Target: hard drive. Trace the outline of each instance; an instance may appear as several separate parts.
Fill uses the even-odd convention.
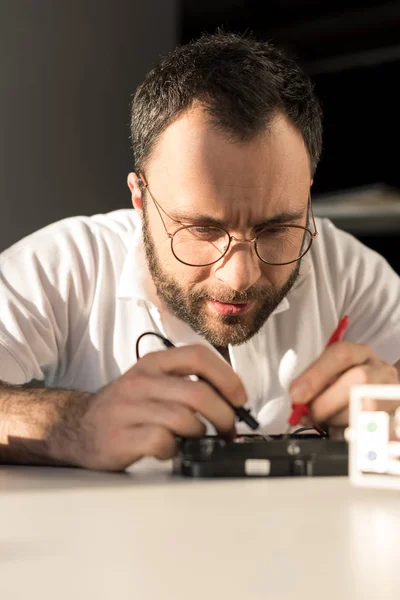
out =
[[[250,477],[333,476],[348,476],[348,443],[344,440],[330,440],[329,438],[303,434],[297,436],[292,434],[289,438],[285,436],[272,436],[269,442],[257,435],[248,435],[229,441],[217,436],[207,436],[201,439],[181,439],[179,452],[173,462],[173,473],[188,477],[199,478]]]

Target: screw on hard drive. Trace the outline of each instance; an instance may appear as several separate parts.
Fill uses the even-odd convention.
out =
[[[289,455],[294,456],[300,454],[301,450],[301,449],[297,443],[293,442],[290,442],[287,447],[287,451]]]
[[[214,448],[214,444],[212,440],[211,439],[207,439],[202,441],[200,449],[202,455],[205,456],[210,456],[212,453]]]

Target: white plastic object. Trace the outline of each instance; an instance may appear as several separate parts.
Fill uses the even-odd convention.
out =
[[[353,386],[350,391],[350,425],[347,437],[349,444],[349,474],[351,483],[355,486],[400,489],[400,438],[398,434],[400,427],[400,409],[400,385],[382,384],[384,385],[371,385]],[[378,410],[363,410],[365,400],[376,400]]]

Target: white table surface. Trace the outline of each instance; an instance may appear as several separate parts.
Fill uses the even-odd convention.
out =
[[[6,600],[52,599],[121,600],[273,599],[383,600],[400,598],[400,494],[395,491],[352,488],[347,478],[308,478],[241,480],[194,480],[180,479],[170,474],[169,466],[144,461],[129,474],[109,474],[69,469],[0,467],[0,598]]]

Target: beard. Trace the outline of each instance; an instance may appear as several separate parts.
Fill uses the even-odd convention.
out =
[[[159,258],[149,230],[145,208],[143,214],[143,238],[148,267],[156,288],[158,296],[162,299],[173,314],[185,322],[195,331],[216,347],[224,347],[243,344],[253,337],[261,328],[275,309],[286,296],[298,278],[300,267],[300,259],[286,281],[282,286],[252,286],[243,292],[223,289],[202,290],[186,289],[172,276],[166,273]],[[253,302],[254,304],[247,313],[238,316],[216,314],[212,315],[207,311],[206,304],[207,300],[217,300],[221,302],[242,304]]]

